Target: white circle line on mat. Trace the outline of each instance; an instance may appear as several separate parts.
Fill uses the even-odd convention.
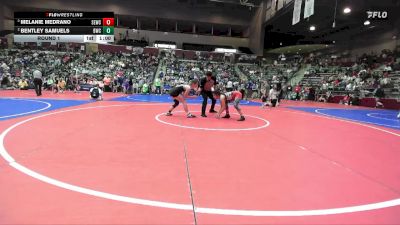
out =
[[[400,128],[400,126],[396,126],[392,125],[378,123],[365,121],[361,120],[357,120],[345,118],[340,117],[331,115],[324,113],[323,113],[319,111],[326,110],[330,110],[328,109],[317,109],[314,111],[318,114],[329,117],[343,120],[348,121],[352,121],[358,123],[366,123],[376,125],[384,126],[389,127]]]
[[[8,115],[4,116],[0,116],[0,119],[13,117],[25,115],[34,113],[42,111],[47,109],[51,107],[52,105],[50,103],[43,101],[36,100],[24,99],[6,98],[2,98],[8,100],[25,101],[37,102],[45,104],[46,106],[37,110],[34,110],[26,112],[15,114]]]
[[[393,114],[383,113],[368,113],[367,116],[373,118],[385,120],[400,122],[400,120],[396,119],[392,119],[384,118],[376,116],[373,115],[391,115]],[[396,118],[396,114],[392,115],[395,117],[393,118]]]
[[[141,99],[134,98],[134,96],[127,96],[126,98],[130,100],[138,101],[143,102],[147,102],[152,103],[150,102],[163,103],[167,103],[169,102],[154,100],[155,101],[151,100]]]
[[[168,202],[150,200],[125,196],[98,191],[82,187],[51,178],[36,172],[16,162],[8,153],[4,145],[4,139],[9,132],[15,128],[27,122],[43,117],[66,112],[100,108],[142,105],[159,105],[157,104],[136,104],[126,105],[113,105],[78,108],[60,111],[50,113],[33,117],[19,122],[9,127],[0,134],[0,155],[8,162],[10,166],[21,172],[34,178],[47,183],[64,189],[102,198],[135,204],[157,207],[181,210],[193,211],[193,206],[190,204],[184,204]],[[300,216],[316,216],[337,214],[350,213],[373,210],[396,206],[400,205],[400,198],[391,200],[368,204],[353,206],[338,208],[307,210],[287,210],[283,211],[261,210],[228,209],[211,208],[199,207],[195,207],[195,211],[199,213],[224,215],[247,216],[269,216],[274,217],[283,216],[287,217]],[[382,130],[367,125],[366,126],[379,130]],[[399,136],[400,134],[396,134],[391,132],[386,132]],[[350,121],[342,120],[341,121],[349,122]]]
[[[271,123],[267,120],[263,118],[255,116],[249,115],[245,115],[245,117],[249,117],[258,119],[264,122],[265,123],[261,126],[251,128],[207,128],[199,127],[189,126],[167,122],[160,119],[160,116],[164,115],[166,113],[161,113],[157,115],[156,114],[155,119],[159,122],[169,125],[183,128],[200,130],[213,131],[245,131],[256,130],[268,127],[270,124]],[[181,113],[184,111],[176,111],[173,113]],[[191,120],[195,120],[197,118],[190,118]],[[212,117],[209,119],[217,119]],[[239,122],[238,120],[238,123],[242,123],[244,122]],[[198,111],[194,111],[192,112],[196,112]]]

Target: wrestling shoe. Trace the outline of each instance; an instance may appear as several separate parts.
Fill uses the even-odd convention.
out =
[[[225,118],[229,119],[230,117],[229,113],[228,115],[227,113],[226,115],[221,118]]]
[[[170,112],[168,112],[164,115],[168,116],[172,116],[173,114]]]
[[[217,113],[217,111],[213,110],[208,111],[211,113]]]
[[[207,115],[205,114],[201,114],[201,117],[207,117]]]
[[[187,118],[196,118],[196,116],[190,113],[187,115]]]
[[[239,121],[244,121],[245,119],[245,117],[243,116],[241,116],[240,119],[236,120]]]

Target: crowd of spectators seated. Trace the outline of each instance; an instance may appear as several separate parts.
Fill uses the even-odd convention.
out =
[[[329,101],[335,95],[341,95],[345,99],[340,103],[348,103],[357,104],[357,100],[366,97],[375,97],[378,99],[386,97],[399,98],[400,80],[400,57],[398,53],[392,52],[384,49],[380,54],[364,54],[351,63],[335,59],[331,60],[324,58],[310,60],[312,66],[305,73],[303,79],[296,88],[298,91],[293,90],[288,97],[294,99],[299,99],[323,101]],[[353,99],[354,101],[346,99]]]
[[[177,86],[175,85],[186,83],[190,80],[196,78],[200,79],[205,73],[209,71],[217,77],[218,87],[219,89],[238,90],[241,80],[237,73],[235,72],[233,64],[220,62],[211,61],[199,56],[198,60],[187,60],[179,59],[172,54],[168,54],[164,60],[166,68],[165,74],[161,74],[160,77],[164,86],[164,91],[168,91],[172,87]]]
[[[297,72],[299,68],[299,64],[296,62],[282,62],[274,61],[273,64],[264,63],[256,64],[240,64],[239,67],[240,71],[247,76],[248,79],[245,85],[246,92],[248,98],[259,98],[264,95],[269,93],[270,88],[275,85],[280,84],[286,84],[289,79]]]
[[[6,89],[26,89],[26,82],[31,89],[33,80],[32,74],[35,69],[42,71],[43,75],[43,87],[46,89],[51,89],[55,91],[74,90],[80,89],[89,90],[93,85],[97,84],[106,91],[130,91],[134,83],[143,86],[143,84],[151,84],[158,67],[158,58],[154,56],[150,56],[145,54],[135,55],[128,54],[98,53],[88,55],[71,52],[47,51],[16,49],[5,49],[0,51],[0,72],[1,88]]]

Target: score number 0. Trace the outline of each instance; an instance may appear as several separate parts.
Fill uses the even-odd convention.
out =
[[[114,18],[103,18],[103,26],[114,26]]]

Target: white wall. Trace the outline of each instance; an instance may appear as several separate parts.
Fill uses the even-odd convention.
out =
[[[208,45],[216,45],[231,46],[235,48],[242,47],[249,47],[249,38],[224,37],[216,36],[198,35],[178,33],[164,32],[155,31],[139,30],[137,32],[133,32],[133,30],[129,29],[128,34],[130,39],[141,40],[139,39],[145,38],[151,46],[155,41],[166,41],[175,42],[178,48],[182,48],[182,44],[185,43],[199,44]],[[119,28],[115,28],[114,32],[116,41],[120,39],[119,33],[123,34],[122,36],[124,39],[127,29]]]

